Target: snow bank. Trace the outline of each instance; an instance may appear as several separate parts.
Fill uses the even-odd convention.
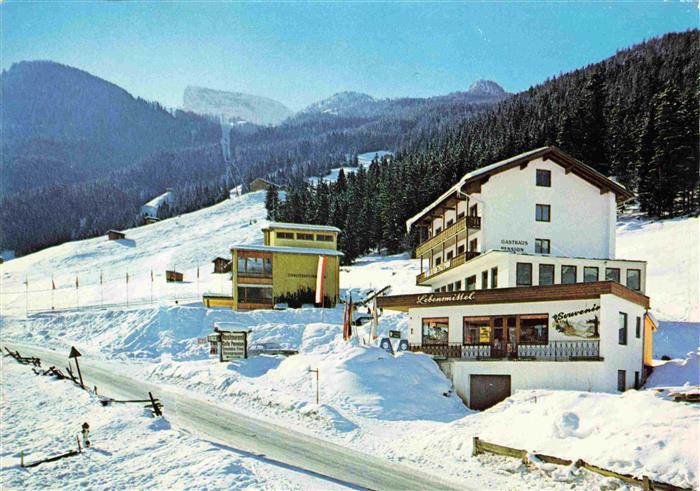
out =
[[[468,416],[414,440],[410,445],[429,458],[449,459],[454,467],[471,458],[471,438],[476,435],[486,441],[574,460],[581,458],[592,464],[641,477],[646,474],[651,478],[684,487],[698,486],[698,479],[700,411],[698,407],[668,401],[656,396],[653,391],[628,391],[623,394],[613,394],[539,390],[535,391],[521,391],[488,410]]]
[[[693,351],[700,346],[700,323],[680,322],[660,322],[657,331],[653,333],[653,358],[660,359],[664,356],[674,359],[677,358],[686,358],[689,351]]]
[[[279,311],[265,310],[245,312],[237,312],[225,309],[208,309],[202,306],[192,306],[152,307],[39,314],[31,316],[27,319],[0,317],[0,328],[5,339],[62,349],[74,345],[81,351],[100,357],[137,358],[155,360],[165,353],[178,360],[209,358],[208,345],[197,345],[197,338],[212,333],[215,323],[224,322],[231,327],[252,329],[249,342],[275,342],[286,348],[295,349],[301,344],[302,336],[306,325],[323,319],[336,323],[342,323],[342,308],[324,310],[312,308]]]
[[[652,374],[646,382],[645,387],[649,388],[654,387],[679,388],[681,387],[700,386],[700,347],[696,351],[687,353],[687,357],[683,359],[679,359],[668,361],[660,365],[655,366]]]

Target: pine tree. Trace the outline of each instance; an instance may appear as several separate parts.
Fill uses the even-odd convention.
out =
[[[267,211],[267,219],[275,221],[277,215],[280,202],[279,201],[279,196],[278,191],[276,186],[270,186],[267,190],[266,194],[265,203],[265,207]]]

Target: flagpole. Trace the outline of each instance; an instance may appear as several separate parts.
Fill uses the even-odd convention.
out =
[[[53,275],[52,273],[51,280],[52,285],[51,294],[51,309],[53,312],[54,308],[54,297],[55,285]]]
[[[76,276],[76,284],[75,282],[76,290],[76,308],[79,308],[79,291],[78,293],[79,287],[79,281],[77,273]]]
[[[100,270],[100,306],[103,307],[103,273],[101,269]]]

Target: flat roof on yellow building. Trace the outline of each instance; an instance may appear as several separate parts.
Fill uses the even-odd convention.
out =
[[[232,250],[244,250],[268,252],[273,252],[293,254],[303,254],[329,256],[344,256],[342,252],[332,249],[310,248],[289,247],[283,246],[247,245],[249,244],[235,244],[229,247]]]
[[[340,229],[334,226],[323,225],[307,224],[294,223],[276,222],[271,222],[261,230],[284,229],[300,230],[319,231],[334,232],[339,233]]]

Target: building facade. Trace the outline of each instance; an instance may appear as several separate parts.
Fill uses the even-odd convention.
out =
[[[384,308],[403,310],[409,313],[409,348],[432,355],[452,380],[459,395],[473,408],[484,409],[508,396],[514,389],[537,388],[613,391],[641,386],[645,376],[645,353],[651,352],[651,334],[646,291],[646,262],[615,257],[615,234],[617,206],[633,196],[624,187],[554,147],[543,147],[470,172],[429,206],[407,221],[407,229],[418,229],[421,240],[415,251],[421,265],[416,284],[429,287],[432,293],[381,297],[378,304]]]
[[[232,258],[233,308],[237,310],[268,309],[277,304],[286,304],[291,307],[298,307],[304,304],[315,304],[318,273],[322,270],[323,278],[322,287],[323,295],[319,306],[334,307],[339,300],[339,278],[340,260],[343,254],[337,250],[337,236],[340,231],[337,227],[317,225],[282,223],[273,222],[263,229],[264,237],[264,245],[235,245],[231,247]]]

